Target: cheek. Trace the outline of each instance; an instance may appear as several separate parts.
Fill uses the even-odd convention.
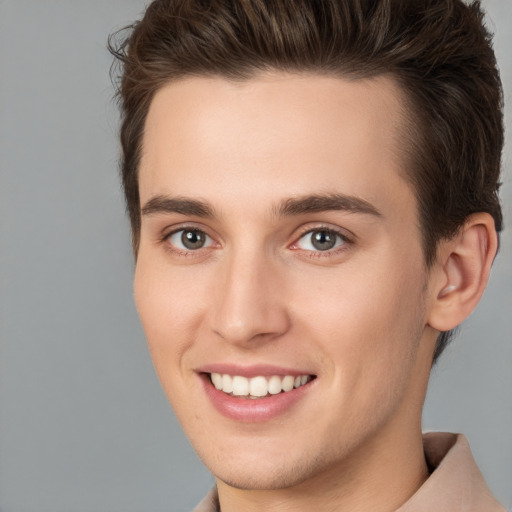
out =
[[[297,311],[294,318],[309,318],[307,327],[332,363],[332,371],[338,374],[334,377],[343,381],[342,389],[357,386],[368,386],[382,390],[382,383],[403,379],[407,370],[412,365],[419,338],[423,330],[423,305],[424,301],[420,268],[416,265],[405,266],[396,263],[396,259],[388,258],[389,264],[356,265],[344,268],[335,274],[331,274],[328,280],[309,281],[308,294],[302,295],[301,312]],[[312,287],[311,282],[322,283]],[[384,258],[373,260],[387,262]],[[300,287],[305,288],[306,282]]]
[[[378,266],[374,265],[352,265],[331,271],[323,275],[311,276],[304,273],[296,279],[295,302],[304,311],[295,313],[296,318],[310,318],[319,329],[331,329],[342,342],[366,344],[392,330],[401,329],[407,324],[418,320],[418,308],[422,299],[421,275],[415,270],[408,270],[398,264]]]
[[[157,258],[147,259],[140,252],[134,278],[134,298],[145,334],[153,364],[163,389],[180,421],[197,416],[197,411],[189,404],[190,389],[190,380],[193,376],[187,363],[187,355],[197,336],[201,307],[201,298],[198,294],[197,280],[185,279],[179,270],[171,269],[164,262],[160,263]]]
[[[159,366],[175,365],[181,362],[182,355],[193,340],[197,328],[201,301],[199,293],[198,279],[183,278],[183,273],[153,259],[151,261],[141,253],[138,258],[134,280],[134,294],[136,306],[142,323],[150,351],[156,368],[159,373]]]

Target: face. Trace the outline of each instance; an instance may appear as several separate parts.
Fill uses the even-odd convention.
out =
[[[427,326],[429,278],[424,265],[415,196],[403,177],[401,99],[393,82],[385,78],[355,81],[311,75],[289,75],[276,72],[235,83],[222,78],[189,78],[167,85],[156,94],[148,114],[139,177],[142,212],[142,226],[135,278],[135,298],[155,366],[164,389],[184,429],[203,461],[219,480],[239,488],[266,489],[299,485],[329,471],[341,471],[394,445],[418,426],[435,335]]]

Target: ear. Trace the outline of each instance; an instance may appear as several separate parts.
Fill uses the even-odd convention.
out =
[[[493,218],[487,213],[477,213],[468,217],[462,229],[454,238],[440,242],[436,267],[432,277],[432,292],[433,302],[428,315],[428,325],[439,331],[447,331],[453,329],[467,318],[479,302],[487,284],[492,263],[496,254],[498,246],[498,240]]]

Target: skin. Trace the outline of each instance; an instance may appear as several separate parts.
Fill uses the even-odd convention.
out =
[[[273,72],[235,83],[222,78],[186,78],[159,89],[148,113],[139,178],[142,209],[157,198],[185,198],[207,204],[212,216],[157,207],[144,210],[134,286],[136,302],[159,379],[188,437],[217,482],[222,511],[251,510],[395,510],[415,492],[428,476],[422,448],[421,413],[438,329],[450,329],[473,307],[483,290],[484,283],[464,302],[450,284],[466,289],[469,282],[457,253],[460,239],[442,245],[439,262],[431,269],[425,269],[415,195],[404,178],[402,101],[395,83],[387,77],[355,81],[312,75],[295,75]],[[206,396],[197,368],[210,363],[271,364],[297,369],[316,376],[303,397],[277,418],[257,423],[235,421],[220,414]],[[334,193],[355,198],[373,206],[374,213],[330,209],[278,215],[279,206],[287,199]],[[469,248],[480,247],[480,266],[490,267],[489,219],[475,217],[464,240]],[[335,248],[322,252],[311,245],[311,230],[322,231],[340,232]],[[199,229],[207,235],[205,246],[189,251],[181,243],[179,229]],[[477,275],[486,282],[486,271]]]

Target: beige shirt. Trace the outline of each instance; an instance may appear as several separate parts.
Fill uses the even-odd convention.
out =
[[[395,512],[505,512],[505,508],[498,503],[492,495],[472,456],[469,445],[464,435],[447,433],[428,433],[423,436],[425,456],[430,468],[434,469],[430,476],[417,492],[403,505]],[[219,512],[219,504],[216,490],[214,487],[193,512]]]

